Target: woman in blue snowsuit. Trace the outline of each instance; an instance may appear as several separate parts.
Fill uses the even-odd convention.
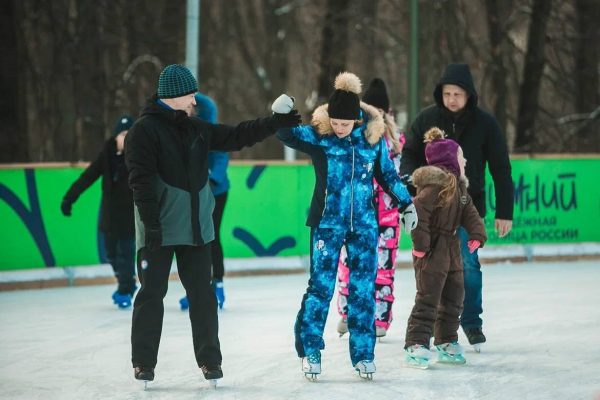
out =
[[[314,164],[316,179],[307,225],[311,227],[311,259],[310,278],[295,325],[296,349],[306,376],[314,379],[320,372],[320,350],[324,349],[323,333],[331,299],[334,293],[339,255],[342,245],[346,246],[350,271],[348,306],[348,327],[350,334],[350,355],[352,364],[361,376],[371,378],[375,368],[374,362],[375,328],[375,300],[373,295],[376,275],[378,234],[373,197],[373,176],[377,179],[386,192],[390,194],[403,212],[407,229],[416,227],[416,213],[409,194],[400,180],[388,155],[389,151],[385,140],[381,140],[385,122],[375,108],[359,101],[361,82],[354,74],[343,72],[336,78],[335,89],[327,104],[317,108],[313,114],[312,125],[279,130],[276,135],[288,146],[310,155]]]

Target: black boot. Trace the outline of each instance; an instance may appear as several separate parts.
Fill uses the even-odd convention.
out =
[[[154,380],[154,368],[149,367],[137,366],[134,369],[134,375],[137,380],[152,381]]]
[[[473,345],[482,343],[486,342],[486,338],[482,331],[482,328],[478,327],[480,328],[471,328],[463,329],[467,337],[470,344]]]
[[[220,379],[223,377],[223,373],[221,369],[221,365],[219,364],[206,364],[201,366],[201,369],[204,376],[206,380],[209,380]]]

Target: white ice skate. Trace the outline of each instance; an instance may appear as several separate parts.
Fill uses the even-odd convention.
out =
[[[353,366],[358,373],[360,377],[364,379],[371,380],[373,379],[373,375],[376,371],[375,363],[371,360],[363,360],[358,362]]]
[[[212,389],[216,389],[218,380],[223,377],[223,373],[220,364],[205,365],[206,364],[200,367],[205,379],[207,380],[209,385]]]
[[[406,356],[405,359],[405,365],[408,367],[420,369],[427,369],[429,366],[429,360],[431,356],[431,352],[426,346],[415,344],[405,349]]]
[[[462,346],[457,342],[451,342],[449,343],[445,343],[435,346],[438,356],[438,363],[455,364],[465,364],[466,362]]]
[[[338,332],[340,337],[341,337],[346,333],[348,332],[348,328],[347,319],[345,318],[341,318],[337,325],[337,332]]]
[[[468,328],[464,329],[464,331],[470,344],[472,345],[475,352],[480,353],[482,344],[486,342],[486,338],[482,331],[482,328],[478,327],[479,328]]]
[[[310,381],[316,381],[318,376],[321,372],[321,356],[319,351],[309,354],[302,358],[302,371],[305,375],[306,378]]]

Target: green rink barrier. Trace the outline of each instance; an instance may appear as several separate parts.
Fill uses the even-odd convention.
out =
[[[64,217],[59,210],[62,196],[83,171],[83,167],[58,167],[48,168],[37,166],[0,170],[0,270],[15,270],[57,266],[94,265],[106,262],[103,245],[103,236],[98,231],[100,199],[100,185],[99,181],[82,194],[74,205],[72,217]],[[600,242],[600,191],[596,189],[596,176],[600,170],[600,156],[583,159],[545,158],[512,160],[515,191],[515,210],[513,231],[506,238],[498,239],[494,231],[495,196],[491,177],[487,176],[486,197],[488,212],[485,222],[490,239],[488,245]],[[309,229],[305,224],[314,183],[314,173],[311,164],[258,163],[254,164],[234,164],[229,167],[231,186],[221,228],[222,241],[226,258],[250,258],[266,256],[303,256],[309,254]],[[411,244],[409,235],[402,233],[400,249],[409,249]]]

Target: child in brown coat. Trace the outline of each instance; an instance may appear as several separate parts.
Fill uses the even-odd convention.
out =
[[[484,225],[467,191],[468,182],[464,173],[466,162],[461,147],[452,140],[444,138],[444,132],[437,128],[432,128],[425,135],[425,153],[428,165],[415,170],[413,180],[417,193],[414,202],[419,218],[419,224],[412,233],[414,264],[417,292],[413,309],[409,318],[405,340],[406,361],[409,367],[427,368],[430,354],[429,347],[430,339],[433,333],[435,349],[438,354],[438,362],[462,364],[466,362],[461,348],[457,341],[458,337],[459,318],[462,311],[464,295],[463,269],[458,237],[455,232],[459,226],[463,226],[469,234],[469,248],[471,252],[482,246],[487,239]]]

